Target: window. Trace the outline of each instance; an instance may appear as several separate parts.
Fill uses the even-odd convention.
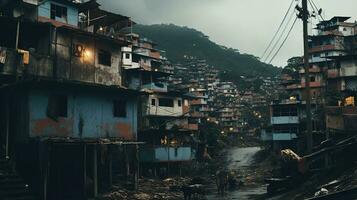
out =
[[[51,19],[56,20],[60,19],[65,21],[66,23],[67,21],[67,9],[66,7],[54,4],[51,4]]]
[[[126,59],[130,59],[130,54],[129,53],[125,53],[125,57]]]
[[[98,63],[102,65],[109,66],[111,66],[111,53],[107,51],[103,50],[99,50],[98,55]]]
[[[159,101],[159,106],[168,107],[174,107],[174,103],[173,99],[165,98],[160,98]]]
[[[121,99],[119,100],[114,100],[113,102],[114,106],[112,107],[114,107],[113,112],[114,117],[125,117],[127,116],[126,107],[126,101]]]
[[[181,100],[178,100],[178,107],[181,107],[182,105],[182,104]]]
[[[156,106],[156,99],[151,99],[151,104],[152,106]]]
[[[48,98],[47,115],[47,116],[53,119],[57,119],[59,117],[67,117],[67,96],[63,95],[52,95]]]
[[[314,77],[310,77],[310,82],[315,82],[316,80],[317,79],[313,76]]]

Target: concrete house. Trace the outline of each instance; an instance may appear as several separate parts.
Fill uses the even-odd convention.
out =
[[[132,24],[127,17],[101,10],[95,0],[82,4],[61,0],[47,0],[45,1],[13,1],[0,7],[3,14],[0,18],[0,26],[9,28],[0,32],[0,98],[2,110],[0,120],[2,153],[7,164],[15,163],[17,175],[23,179],[23,192],[11,193],[7,191],[6,195],[20,196],[29,191],[38,199],[85,199],[94,197],[111,186],[114,181],[127,180],[135,185],[138,172],[138,105],[140,92],[122,87],[123,50],[130,44],[117,31]],[[107,14],[99,21],[92,22],[91,18],[102,14]]]

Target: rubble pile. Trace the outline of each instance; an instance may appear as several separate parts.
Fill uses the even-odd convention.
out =
[[[103,195],[97,200],[161,200],[159,199],[171,200],[184,199],[181,189],[182,186],[188,184],[191,180],[188,178],[177,177],[179,178],[168,178],[164,180],[148,179],[140,179],[139,182],[140,188],[136,191],[128,190],[118,186],[114,186],[111,192]]]

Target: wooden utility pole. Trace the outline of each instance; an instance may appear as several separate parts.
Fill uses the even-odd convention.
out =
[[[309,67],[310,69],[309,62],[309,56],[308,49],[309,51],[308,44],[308,25],[309,13],[307,5],[307,0],[302,0],[302,10],[303,30],[304,50],[304,61],[305,75],[305,79],[306,111],[306,126],[307,152],[311,154],[313,146],[312,124],[311,101],[310,84],[310,78]]]

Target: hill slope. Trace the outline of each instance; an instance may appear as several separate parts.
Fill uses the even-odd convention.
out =
[[[182,63],[185,55],[193,56],[198,58],[207,60],[207,63],[218,68],[219,69],[226,72],[223,78],[227,80],[236,80],[240,79],[240,76],[273,76],[278,74],[280,70],[279,68],[260,62],[254,55],[242,54],[237,50],[221,46],[209,40],[209,38],[197,30],[185,27],[181,27],[171,24],[161,24],[159,25],[136,25],[133,29],[133,31],[158,43],[158,49],[165,50],[170,61],[174,63]]]

